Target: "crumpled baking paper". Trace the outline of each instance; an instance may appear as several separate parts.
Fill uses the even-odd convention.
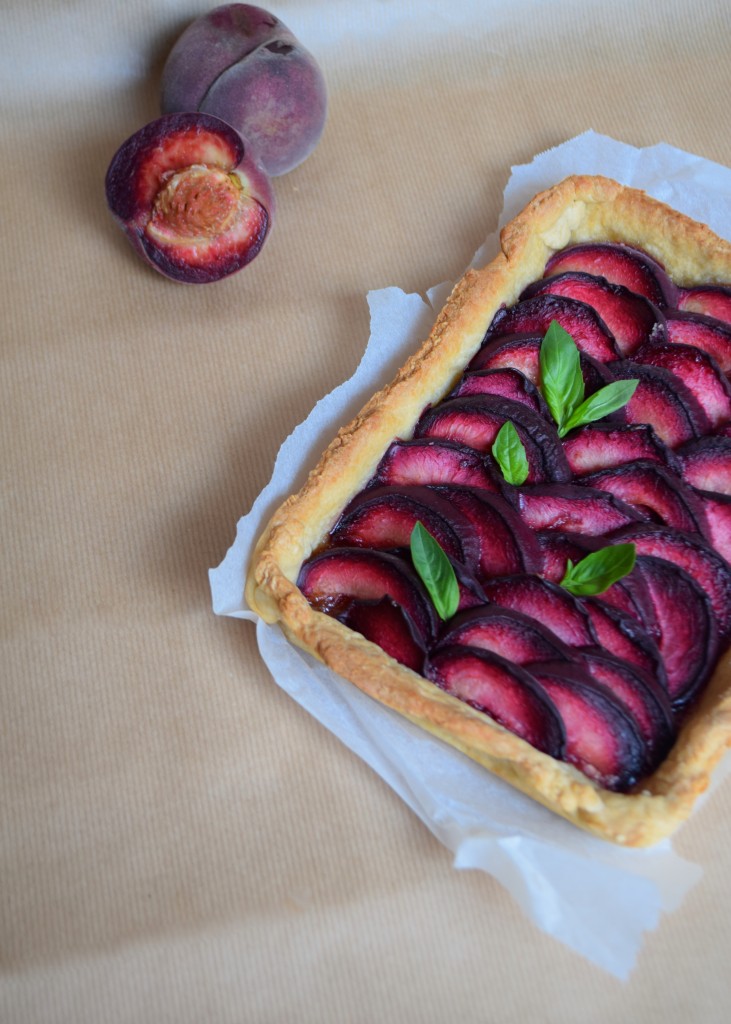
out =
[[[260,652],[276,682],[386,780],[440,841],[454,853],[454,867],[486,870],[504,885],[536,925],[611,974],[626,980],[635,964],[644,932],[657,927],[662,913],[676,909],[703,872],[676,854],[669,839],[647,850],[627,850],[587,835],[510,787],[456,751],[374,701],[291,644],[276,626],[265,625],[244,603],[243,588],[247,565],[258,535],[280,502],[299,487],[337,429],[351,418],[377,388],[386,383],[427,334],[452,284],[436,284],[425,299],[393,287],[369,293],[371,336],[361,362],[353,376],[321,400],[281,447],[270,482],[238,524],[235,542],[218,568],[209,571],[215,613],[255,621]],[[639,149],[590,131],[536,157],[531,163],[513,168],[505,193],[499,228],[516,215],[533,195],[572,173],[601,174],[642,189],[731,238],[731,173],[729,169],[664,144]],[[498,232],[493,233],[474,257],[474,267],[488,262],[498,251]]]

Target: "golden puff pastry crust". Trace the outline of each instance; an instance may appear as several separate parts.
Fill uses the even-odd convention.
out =
[[[574,176],[537,195],[501,233],[501,253],[482,270],[469,270],[453,289],[430,334],[389,385],[373,396],[351,423],[340,429],[299,492],[284,501],[261,535],[249,567],[245,591],[248,605],[268,622],[280,622],[287,636],[353,684],[467,755],[559,815],[607,840],[633,847],[649,846],[670,834],[690,814],[697,798],[707,789],[713,769],[731,742],[731,658],[724,654],[702,696],[685,721],[675,745],[660,767],[629,793],[609,792],[568,764],[542,753],[486,716],[390,658],[383,650],[331,617],[313,609],[295,584],[303,562],[322,544],[345,505],[369,480],[393,438],[409,438],[424,406],[444,398],[479,347],[498,307],[513,304],[527,285],[542,276],[547,259],[567,245],[590,241],[622,242],[639,247],[660,261],[677,285],[731,282],[731,245],[704,226],[639,191],[597,176]]]

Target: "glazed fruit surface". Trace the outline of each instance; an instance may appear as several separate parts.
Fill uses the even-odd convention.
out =
[[[621,244],[595,243],[567,248],[548,261],[543,279],[530,286],[512,307],[497,310],[481,347],[445,399],[423,411],[410,438],[394,438],[368,485],[344,509],[323,547],[303,564],[297,584],[313,607],[335,617],[380,646],[394,658],[553,757],[568,762],[606,789],[628,791],[657,768],[669,751],[685,715],[707,683],[731,636],[731,292],[718,285],[680,289],[648,254]],[[639,381],[625,407],[560,436],[541,392],[540,353],[543,336],[553,320],[570,333],[578,347],[587,396],[615,379]],[[459,586],[459,609],[442,623],[411,561],[408,536],[418,521],[437,539],[453,565]],[[576,596],[560,585],[568,565],[599,549],[621,543],[633,543],[637,555],[633,571],[595,597]],[[498,431],[507,420],[515,426],[528,460],[528,480],[519,486],[508,484],[491,453]]]

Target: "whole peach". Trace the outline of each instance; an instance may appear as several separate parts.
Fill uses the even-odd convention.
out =
[[[315,148],[323,132],[327,111],[327,94],[323,76],[313,57],[279,19],[261,8],[245,4],[229,4],[214,9],[188,26],[173,47],[163,69],[161,105],[163,112],[198,110],[212,114],[228,122],[243,136],[249,153],[270,176],[282,175],[304,161]]]

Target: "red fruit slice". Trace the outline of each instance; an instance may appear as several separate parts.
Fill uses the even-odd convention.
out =
[[[680,463],[682,476],[686,483],[700,490],[731,495],[731,438],[725,437],[707,436],[682,446],[676,453]]]
[[[597,641],[589,616],[577,598],[560,586],[535,575],[518,574],[513,576],[493,579],[485,582],[484,589],[488,601],[505,608],[513,609],[536,620],[550,630],[569,647],[595,645]]]
[[[526,406],[544,418],[550,418],[550,414],[542,395],[536,386],[519,370],[512,367],[468,372],[464,374],[449,397],[456,397],[479,394],[491,394],[516,401]]]
[[[275,200],[270,185],[263,171],[245,155],[244,141],[229,124],[209,114],[175,113],[156,119],[129,138],[114,155],[106,176],[106,195],[110,210],[140,255],[164,275],[184,283],[210,283],[241,269],[259,253],[269,230]]]
[[[678,309],[687,312],[693,312],[717,319],[731,325],[731,287],[706,285],[691,288],[681,289],[679,293],[677,304]]]
[[[611,283],[604,279],[584,272],[567,271],[533,284],[522,293],[521,299],[548,294],[568,297],[582,302],[593,308],[614,337],[618,348],[624,357],[630,355],[648,338],[653,327],[658,323],[660,315],[658,309],[646,298],[621,285]]]
[[[668,340],[672,343],[689,345],[702,350],[712,356],[724,374],[731,375],[731,326],[712,318],[689,312],[672,311],[667,314],[666,328]]]
[[[422,485],[446,483],[481,488],[496,494],[501,490],[497,468],[492,469],[492,461],[470,448],[450,441],[426,438],[406,441],[396,440],[389,446],[378,467],[375,477],[376,482],[386,485]]]
[[[415,432],[416,437],[437,437],[463,444],[483,453],[490,452],[499,430],[507,420],[513,423],[525,448],[529,466],[528,481],[569,479],[570,471],[557,432],[549,422],[520,403],[492,395],[473,395],[447,400],[427,410],[419,419]]]
[[[369,489],[357,495],[346,508],[331,532],[331,542],[338,546],[359,546],[381,549],[408,548],[412,531],[417,522],[421,523],[438,542],[447,554],[468,566],[475,564],[479,560],[480,546],[469,520],[454,506],[432,490],[416,485],[398,487],[385,486]]]
[[[637,725],[623,704],[606,688],[594,680],[587,670],[576,665],[549,662],[531,665],[530,672],[545,690],[558,709],[566,731],[565,760],[606,788],[617,791],[628,789],[636,782],[648,760],[647,750]]]
[[[534,530],[555,530],[592,536],[598,536],[645,518],[639,512],[610,494],[581,485],[549,484],[523,488],[515,495],[515,504],[524,523]]]
[[[405,610],[390,598],[385,597],[378,601],[352,600],[337,617],[347,626],[378,645],[393,658],[419,674],[422,670],[425,656],[425,648],[416,628]]]
[[[570,648],[548,629],[535,620],[517,611],[495,605],[487,605],[469,611],[453,618],[448,629],[440,638],[440,646],[457,645],[475,647],[491,651],[518,665],[524,665],[535,661],[558,660],[570,660],[574,657]]]
[[[436,613],[423,585],[411,567],[401,559],[389,553],[366,549],[333,548],[325,550],[306,561],[301,568],[297,585],[307,599],[317,610],[333,615],[340,613],[349,603],[348,598],[375,601],[388,597],[405,609],[421,637],[430,642],[435,635],[437,624]]]
[[[540,377],[540,350],[543,334],[535,333],[518,333],[501,337],[484,343],[473,358],[468,367],[468,371],[476,371],[509,368],[514,368],[521,372],[534,385],[538,384]]]
[[[714,548],[727,562],[731,563],[731,496],[717,493],[697,490],[696,495],[702,504],[707,524],[707,530],[711,544]]]
[[[543,276],[547,277],[567,271],[578,271],[603,277],[610,283],[621,285],[642,296],[661,307],[676,305],[677,289],[659,263],[639,249],[618,243],[584,243],[560,250],[548,262]]]
[[[639,423],[616,425],[612,423],[599,422],[585,425],[571,432],[563,441],[564,450],[573,474],[582,477],[593,472],[641,460],[648,460],[662,464],[675,465],[672,453],[658,437],[650,425]]]
[[[534,532],[541,554],[540,575],[552,582],[559,583],[564,578],[569,559],[575,564],[590,552],[582,542],[583,538],[577,534],[571,534],[553,530],[543,530]]]
[[[631,399],[624,408],[625,420],[630,424],[649,424],[661,441],[673,449],[683,443],[708,432],[710,425],[702,409],[688,388],[674,375],[664,368],[647,365],[628,360],[610,364],[609,368],[618,379],[638,379],[639,383]]]
[[[707,526],[703,506],[691,489],[674,473],[658,463],[643,460],[584,476],[581,483],[607,492],[634,508],[646,518],[650,516],[668,526],[707,536]]]
[[[671,706],[666,692],[650,677],[640,672],[620,658],[598,649],[581,651],[581,660],[594,680],[612,693],[630,713],[645,742],[648,758],[642,769],[642,775],[651,773],[666,755],[674,739],[676,732]]]
[[[561,296],[540,295],[533,298],[524,300],[509,308],[501,308],[495,315],[486,335],[486,341],[517,333],[537,333],[543,336],[553,320],[557,321],[572,337],[578,349],[603,363],[617,359],[620,353],[613,336],[595,311],[583,302]]]
[[[652,524],[635,524],[619,531],[607,540],[608,544],[634,542],[638,555],[647,555],[666,560],[685,570],[697,583],[710,600],[721,640],[725,643],[731,635],[731,566],[699,536]]]
[[[717,648],[717,640],[714,617],[708,598],[693,578],[677,565],[653,556],[641,555],[637,557],[636,571],[644,579],[653,605],[654,615],[659,631],[658,647],[664,664],[668,691],[675,706],[684,705],[694,696],[709,676]]]
[[[657,646],[647,630],[632,617],[607,604],[602,600],[591,598],[583,598],[582,603],[589,616],[600,646],[648,675],[659,679],[665,685],[665,674],[663,661]]]
[[[712,428],[731,420],[731,387],[718,365],[709,354],[701,349],[685,344],[653,341],[640,349],[633,357],[636,363],[664,368],[681,380],[696,399],[703,410]]]
[[[518,572],[534,572],[542,560],[534,537],[521,521],[513,508],[501,497],[467,488],[440,486],[436,489],[440,496],[452,504],[469,522],[479,550],[475,563],[467,563],[476,566],[475,571],[478,580],[482,581],[493,576],[508,575]]]
[[[442,689],[488,715],[498,723],[535,747],[553,757],[560,757],[563,751],[564,734],[561,720],[554,706],[543,690],[526,671],[488,651],[455,646],[440,649],[431,655],[425,666],[425,675]]]

